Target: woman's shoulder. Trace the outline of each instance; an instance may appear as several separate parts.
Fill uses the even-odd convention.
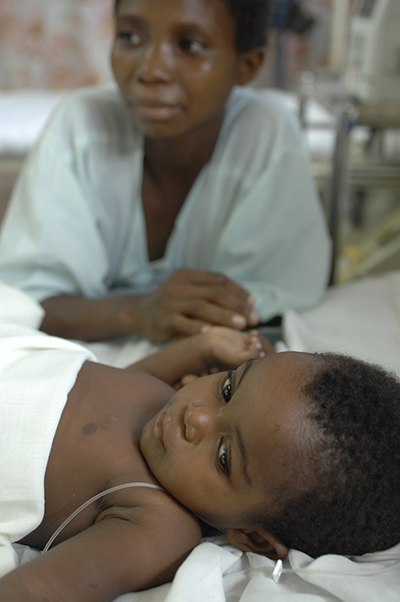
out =
[[[115,84],[111,83],[105,85],[83,88],[75,90],[66,95],[55,110],[47,125],[47,130],[55,133],[81,140],[86,139],[97,139],[107,136],[110,142],[119,138],[124,139],[128,136],[134,134],[133,125]]]
[[[292,95],[278,90],[267,88],[253,88],[246,86],[237,86],[233,88],[230,98],[228,101],[228,109],[239,111],[247,110],[251,110],[263,112],[272,112],[278,117],[284,118],[296,114],[296,102]]]
[[[249,128],[259,131],[261,135],[277,133],[280,131],[291,131],[297,135],[301,129],[297,115],[296,102],[290,95],[278,91],[265,88],[258,89],[254,89],[247,87],[235,87],[227,103],[226,120],[231,127],[243,129]]]
[[[295,108],[291,108],[281,94],[265,89],[257,90],[246,87],[235,87],[228,100],[223,124],[214,159],[216,163],[226,162],[237,165],[238,169],[250,173],[264,172],[265,166],[270,160],[273,155],[278,155],[288,149],[292,152],[304,152],[300,126],[296,113]]]

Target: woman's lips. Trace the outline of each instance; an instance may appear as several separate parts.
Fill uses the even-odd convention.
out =
[[[183,112],[179,105],[166,104],[155,102],[154,103],[148,102],[132,102],[130,105],[140,117],[147,121],[167,121]]]

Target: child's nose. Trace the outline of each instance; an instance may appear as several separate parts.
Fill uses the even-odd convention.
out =
[[[155,43],[148,46],[142,56],[138,66],[137,73],[139,80],[143,83],[147,83],[162,82],[166,83],[170,81],[172,66],[172,59],[170,49],[166,43]]]
[[[210,432],[215,421],[215,413],[212,409],[205,406],[189,403],[189,404],[184,415],[185,435],[187,440],[191,443],[197,443],[201,441],[205,434]]]

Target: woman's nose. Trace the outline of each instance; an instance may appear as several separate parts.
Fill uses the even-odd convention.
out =
[[[172,64],[172,60],[171,51],[166,43],[161,43],[159,44],[152,44],[147,47],[142,56],[137,68],[137,78],[143,83],[167,83],[171,80]]]
[[[184,415],[185,437],[191,443],[197,443],[201,441],[205,434],[210,432],[214,423],[216,418],[215,413],[212,409],[205,406],[189,403],[189,404]]]

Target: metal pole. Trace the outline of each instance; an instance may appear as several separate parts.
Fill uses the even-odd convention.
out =
[[[331,271],[329,283],[334,285],[337,274],[337,261],[339,256],[341,244],[340,237],[341,221],[344,205],[348,190],[348,158],[349,136],[350,131],[356,120],[356,110],[353,104],[346,102],[338,107],[336,114],[337,121],[332,170],[327,198],[328,226],[332,241],[332,258]]]

